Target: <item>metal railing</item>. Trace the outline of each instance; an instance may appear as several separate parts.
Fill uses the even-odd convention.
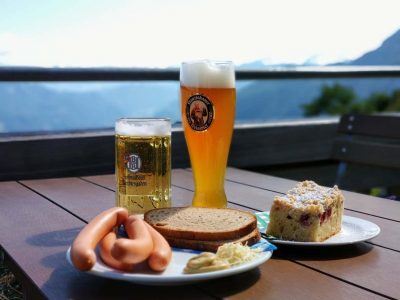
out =
[[[179,80],[179,69],[124,68],[52,68],[30,67],[0,67],[0,82],[5,82],[28,81],[34,82],[43,81],[51,82],[62,81],[175,81]],[[239,68],[236,72],[236,80],[242,80],[283,79],[316,79],[339,78],[377,78],[400,77],[400,66],[329,66],[327,67],[281,67],[267,68],[260,70],[243,70]]]
[[[27,134],[0,136],[0,153],[6,153],[0,161],[0,180],[8,180],[18,178],[42,178],[58,176],[78,176],[114,172],[114,138],[113,131],[94,130],[94,131],[61,132]],[[300,123],[294,122],[237,126],[231,150],[230,165],[240,167],[253,167],[325,161],[330,159],[333,139],[336,133],[337,121],[315,121],[305,120]],[[135,81],[179,81],[179,69],[99,68],[49,68],[27,67],[0,67],[0,82],[46,82]],[[238,80],[302,79],[350,78],[381,78],[400,77],[400,66],[358,67],[339,66],[335,67],[268,68],[261,70],[236,70],[236,76]],[[173,131],[173,155],[172,159],[174,167],[189,167],[189,162],[182,130]],[[260,140],[257,147],[244,147],[256,140]]]

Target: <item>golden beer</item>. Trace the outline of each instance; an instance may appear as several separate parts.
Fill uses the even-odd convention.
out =
[[[142,214],[151,209],[163,207],[169,207],[171,204],[171,145],[170,124],[169,120],[159,119],[119,119],[116,125],[116,137],[115,141],[117,190],[116,191],[116,206],[127,208],[130,214]],[[154,122],[162,124],[157,127],[152,126]]]
[[[193,206],[206,207],[226,207],[227,201],[224,189],[224,179],[234,123],[236,95],[233,64],[229,63],[215,63],[207,61],[188,63],[193,65],[182,64],[181,73],[181,102],[182,120],[186,142],[188,147],[192,169],[194,174],[195,194],[193,200]]]

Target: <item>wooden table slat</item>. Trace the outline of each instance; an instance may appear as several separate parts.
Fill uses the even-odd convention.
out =
[[[344,191],[345,201],[345,208],[358,212],[369,214],[398,221],[400,222],[400,202],[371,196],[347,191]],[[226,180],[230,181],[234,181],[272,191],[283,193],[294,187],[297,182],[292,180],[266,175],[257,173],[234,168],[227,168]]]
[[[323,295],[327,299],[337,299],[337,294],[346,295],[352,295],[353,298],[358,298],[369,297],[373,298],[378,296],[367,291],[327,276],[291,262],[278,260],[277,263],[265,264],[260,268],[261,272],[260,278],[248,292],[249,284],[248,280],[240,280],[235,284],[234,295],[232,293],[232,288],[226,288],[229,284],[230,279],[220,280],[216,281],[212,284],[199,284],[201,288],[219,296],[247,299],[249,295],[254,295],[259,297],[270,294],[275,297],[286,298],[293,296],[292,291],[287,289],[287,285],[293,286],[299,299],[304,298],[310,299],[310,295]],[[100,211],[105,209],[111,205],[113,205],[114,197],[113,193],[108,190],[85,181],[81,180],[78,183],[76,178],[41,180],[24,181],[25,184],[43,194],[59,204],[65,206],[69,210],[76,214],[80,214],[80,210],[86,207],[91,207],[92,213],[92,217]],[[173,187],[173,204],[179,206],[187,205],[190,203],[193,193],[185,189]],[[107,175],[83,178],[111,189],[115,182],[114,176]],[[78,196],[81,202],[67,200]],[[246,275],[241,276],[256,276],[253,273],[258,271],[253,271]],[[81,214],[88,217],[88,210]],[[288,273],[292,274],[290,278],[285,278]],[[269,289],[268,286],[273,286],[273,289]],[[64,194],[59,191],[64,189]],[[96,199],[103,199],[100,201],[96,201]],[[223,289],[226,293],[222,293]]]
[[[271,206],[274,196],[279,195],[279,194],[268,190],[256,188],[250,186],[237,184],[233,182],[227,181],[225,184],[227,196],[230,202],[240,205],[250,207],[259,211],[267,211]],[[376,217],[361,213],[346,210],[344,214],[368,220],[377,224],[381,229],[381,234],[370,241],[377,244],[400,252],[400,239],[394,238],[400,231],[400,222],[396,222],[389,220]],[[178,170],[174,170],[174,183],[188,189],[193,190],[193,183],[192,176],[185,170],[180,169]]]
[[[329,260],[331,256],[335,257],[335,251],[340,248],[333,248],[323,252],[326,255],[322,257],[320,261],[311,261],[313,260],[302,261],[302,256],[297,260],[310,267],[320,270],[333,276],[338,277],[366,288],[370,288],[383,294],[395,297],[400,298],[400,276],[395,275],[400,271],[400,252],[375,246],[366,243],[362,243],[345,249],[358,256],[348,259],[340,256],[336,259]],[[233,203],[247,206],[260,210],[268,210],[272,203],[274,193],[269,191],[228,181],[224,185],[225,187],[228,199]],[[174,170],[173,182],[189,189],[193,189],[193,182],[189,173],[185,170]],[[377,243],[384,242],[391,246],[397,247],[399,243],[398,238],[400,231],[393,235],[388,232],[382,231],[380,235],[380,240],[373,240]],[[285,251],[285,258],[291,258],[297,252],[295,251]],[[399,222],[391,221],[387,221],[397,226]],[[382,285],[383,284],[375,278],[379,278],[386,283]],[[369,275],[367,276],[359,276],[360,273]],[[362,247],[365,251],[360,250]],[[242,176],[243,180],[247,180]],[[321,249],[317,249],[317,253]]]
[[[250,187],[245,187],[244,193],[242,187],[230,182],[226,182],[227,188],[228,198],[232,204],[236,204],[241,206],[254,208],[256,210],[267,210],[271,205],[273,197],[279,194],[268,191],[257,191],[259,197],[252,197],[249,202],[248,194],[255,195],[255,191]],[[352,216],[365,219],[375,223],[381,228],[381,234],[374,238],[371,242],[400,252],[400,239],[394,238],[400,231],[400,223],[356,212],[346,210],[346,215]],[[175,169],[173,172],[173,184],[193,191],[193,183],[192,176],[190,176],[181,169]],[[110,189],[115,190],[115,175],[103,175],[101,176],[95,176],[87,177],[87,179]]]
[[[153,299],[162,296],[169,299],[179,299],[183,295],[190,295],[196,299],[213,299],[208,294],[192,286],[176,287],[172,289],[168,287],[146,287],[123,282],[98,278],[77,271],[67,263],[65,256],[67,249],[78,232],[85,224],[74,216],[35,193],[15,182],[1,182],[0,187],[0,245],[18,265],[16,266],[34,282],[36,288],[40,289],[46,298],[53,299],[110,299],[125,298],[129,295],[134,295],[135,299]]]

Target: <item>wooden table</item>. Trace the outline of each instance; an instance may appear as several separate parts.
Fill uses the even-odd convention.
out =
[[[113,175],[5,182],[0,182],[0,244],[5,253],[7,263],[23,284],[27,298],[74,299],[114,299],[119,298],[150,299],[158,298],[185,299],[233,298],[234,299],[365,299],[400,298],[400,203],[393,201],[349,192],[345,193],[345,214],[369,220],[379,225],[383,232],[371,241],[342,247],[318,248],[302,248],[280,247],[269,261],[257,269],[231,277],[194,285],[175,287],[148,287],[94,277],[77,271],[68,264],[65,258],[66,251],[79,230],[96,214],[114,205],[115,180]],[[230,207],[251,211],[260,211],[269,209],[274,196],[285,192],[295,185],[294,181],[231,168],[227,172],[226,189]],[[174,169],[172,176],[174,206],[190,205],[193,193],[192,171],[185,169]]]

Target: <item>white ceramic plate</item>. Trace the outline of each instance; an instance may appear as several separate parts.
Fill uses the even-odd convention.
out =
[[[369,240],[375,237],[380,233],[380,229],[378,225],[369,221],[354,217],[344,215],[342,221],[342,230],[337,234],[322,242],[304,242],[292,241],[276,239],[266,239],[274,244],[290,245],[309,246],[332,246],[341,245],[352,244]],[[265,232],[265,230],[260,229],[260,233],[261,232]]]
[[[127,273],[116,270],[106,266],[99,258],[92,270],[86,272],[97,276],[120,280],[123,280],[146,285],[175,285],[186,284],[218,278],[233,275],[247,271],[257,267],[269,259],[272,255],[272,251],[261,252],[258,258],[250,262],[237,266],[228,269],[212,272],[196,274],[184,274],[183,270],[188,260],[200,252],[180,249],[173,249],[172,259],[169,265],[165,271],[161,273],[153,272],[144,264],[137,269],[135,273]],[[69,248],[66,255],[68,262],[72,265]]]

